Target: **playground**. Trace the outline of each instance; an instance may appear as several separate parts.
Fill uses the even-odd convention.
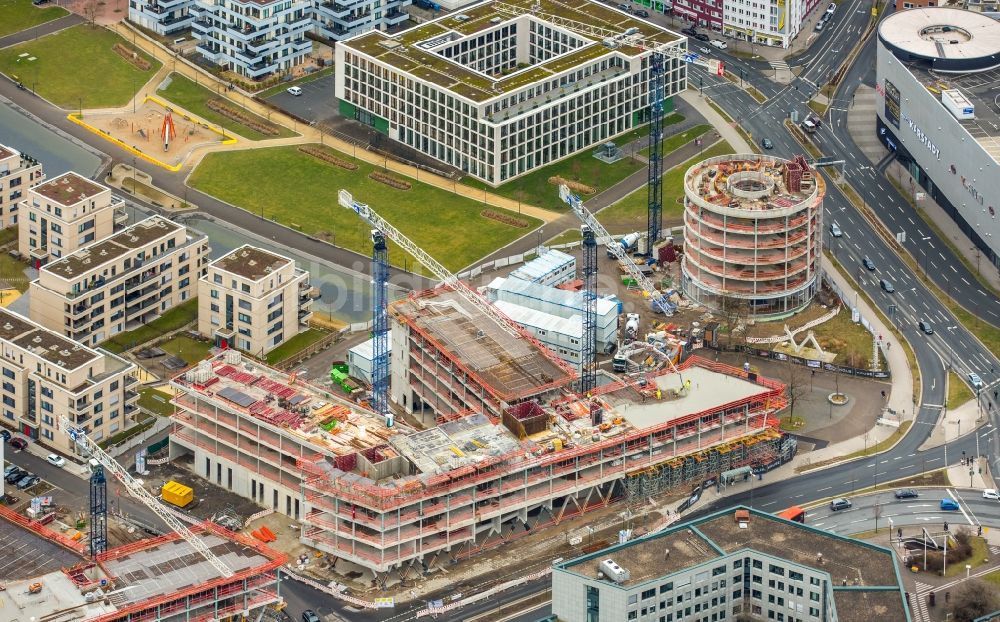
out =
[[[188,155],[198,147],[235,141],[233,135],[171,108],[155,97],[149,97],[136,105],[132,111],[125,110],[103,113],[86,112],[82,117],[76,114],[69,115],[70,119],[97,134],[133,152],[137,156],[164,168],[175,171],[180,169]]]

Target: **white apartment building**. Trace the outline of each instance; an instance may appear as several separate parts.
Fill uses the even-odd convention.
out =
[[[39,324],[81,343],[95,345],[123,331],[130,330],[154,320],[166,311],[196,295],[198,278],[206,271],[209,249],[208,237],[159,216],[153,216],[120,232],[43,266],[30,286],[30,317]]]
[[[138,394],[135,390],[137,381],[132,374],[137,368],[135,364],[103,350],[95,350],[76,343],[25,318],[6,309],[0,308],[0,409],[0,423],[64,453],[73,454],[77,451],[58,421],[63,416],[86,431],[91,438],[98,441],[132,426]]]
[[[199,302],[198,327],[200,333],[214,341],[217,347],[233,347],[257,356],[262,356],[298,333],[307,326],[312,316],[309,277],[307,272],[296,267],[293,260],[260,248],[245,245],[209,264],[205,275],[199,280],[198,291]]]
[[[488,1],[393,35],[373,31],[347,40],[336,47],[336,92],[342,116],[371,126],[383,134],[494,186],[545,165],[611,140],[616,136],[648,121],[648,52],[622,42],[626,31],[684,52],[688,39],[603,4],[584,0],[572,5],[543,5],[543,11],[553,11],[563,18],[623,33],[619,38],[604,39],[576,34],[530,11],[527,2],[517,3],[526,13],[513,17],[499,11]],[[673,109],[672,97],[686,87],[686,64],[676,57],[665,61],[665,113]]]
[[[170,35],[191,27],[194,17],[190,10],[195,0],[129,0],[129,20],[160,35]]]
[[[191,24],[193,37],[198,40],[197,51],[206,60],[251,80],[258,80],[273,74],[286,71],[302,63],[312,48],[312,42],[304,36],[312,27],[312,6],[308,0],[196,0],[189,9],[195,20]]]
[[[0,144],[0,229],[17,225],[17,207],[27,190],[41,183],[45,177],[41,163],[11,147]]]
[[[788,48],[792,41],[801,30],[802,25],[809,12],[818,4],[818,0],[724,0],[722,29],[724,34],[746,41],[752,41],[758,45]]]
[[[892,550],[744,508],[738,507],[674,526],[669,529],[573,559],[552,564],[552,613],[561,622],[593,622],[614,621],[673,622],[750,619],[789,622],[869,622],[874,619],[908,622],[911,618]]]
[[[339,41],[349,37],[373,30],[385,30],[403,23],[410,17],[404,9],[412,4],[412,0],[366,0],[362,2],[353,2],[349,0],[313,0],[313,25],[315,34],[333,41]]]
[[[18,250],[21,256],[31,259],[36,268],[69,254],[97,240],[111,235],[119,224],[127,222],[123,200],[112,194],[110,188],[85,178],[74,172],[68,172],[29,189],[25,200],[21,202],[19,209],[21,225],[18,232]]]

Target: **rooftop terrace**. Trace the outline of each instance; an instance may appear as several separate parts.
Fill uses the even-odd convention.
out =
[[[0,307],[0,337],[34,353],[49,362],[67,370],[76,369],[101,357],[101,354],[44,328],[40,327],[21,316]]]
[[[633,57],[643,52],[640,48],[625,45],[613,50],[603,45],[600,37],[575,34],[594,42],[499,78],[490,77],[429,50],[431,40],[435,43],[448,38],[455,39],[472,35],[480,31],[497,27],[513,18],[496,7],[494,2],[486,1],[394,35],[373,31],[341,43],[380,60],[398,69],[448,89],[475,101],[482,102],[533,83],[548,79],[560,73],[613,53]],[[536,3],[542,12],[619,33],[635,28],[638,35],[656,43],[664,44],[681,40],[679,35],[601,3],[581,0],[571,6],[555,0],[512,0],[502,3],[527,11]]]
[[[234,250],[228,254],[212,262],[212,266],[251,280],[257,281],[290,263],[291,259],[272,253],[266,250],[248,245],[245,245]]]
[[[31,190],[63,206],[70,206],[93,197],[108,189],[103,186],[91,181],[71,171],[47,181],[37,186]]]
[[[45,265],[42,270],[68,279],[72,279],[88,271],[110,263],[152,242],[174,233],[183,227],[160,216],[152,216],[110,237],[76,251],[55,262]]]
[[[4,145],[0,144],[0,159],[3,159],[16,155],[18,153],[9,148]]]
[[[797,207],[805,201],[814,198],[823,187],[823,181],[808,165],[802,156],[791,160],[756,154],[725,155],[707,159],[689,168],[684,179],[686,191],[696,196],[700,206],[717,211],[727,211],[740,215],[768,217],[773,213]]]

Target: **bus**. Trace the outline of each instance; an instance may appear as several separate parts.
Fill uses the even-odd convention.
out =
[[[775,514],[779,517],[788,520],[805,524],[805,510],[798,506],[793,506]]]

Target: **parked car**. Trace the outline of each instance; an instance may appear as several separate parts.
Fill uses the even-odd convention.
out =
[[[880,282],[880,286],[883,291],[890,294],[894,292],[894,287],[892,283],[886,279],[882,279]]]
[[[11,464],[4,469],[3,476],[5,478],[15,471],[19,469],[20,468],[15,465]]]
[[[984,489],[982,495],[983,499],[996,500],[1000,500],[1000,492],[996,489]]]
[[[27,474],[27,472],[19,467],[15,467],[14,470],[5,475],[5,481],[9,484],[13,484],[15,483]]]
[[[297,86],[292,86],[285,89],[288,93],[294,96],[300,96],[303,92],[301,87]]]
[[[321,622],[319,617],[312,609],[306,609],[302,614],[302,622]]]
[[[872,271],[876,269],[874,262],[869,258],[865,256],[862,261],[863,265],[867,270]]]
[[[698,32],[693,35],[697,40],[704,42],[708,42],[711,38],[709,36],[703,33]]]
[[[945,511],[955,511],[959,510],[959,506],[958,502],[950,498],[943,498],[940,502],[940,510]]]
[[[18,489],[23,490],[33,485],[39,481],[38,477],[31,473],[26,473],[21,479],[17,481],[16,485]]]
[[[688,27],[681,29],[681,33],[692,37],[696,35],[697,34],[697,30],[693,27]]]
[[[978,391],[983,389],[983,383],[981,379],[977,374],[973,372],[969,372],[967,376],[972,387]]]
[[[45,458],[49,463],[57,467],[61,467],[65,466],[66,462],[65,458],[56,454],[50,454]]]
[[[12,439],[9,443],[11,447],[18,450],[22,450],[26,448],[28,443],[22,438],[17,437]]]
[[[634,11],[633,10],[634,16],[635,15],[642,18],[649,18],[650,15],[649,12],[643,9],[638,9]]]
[[[918,324],[919,329],[924,333],[928,335],[935,334],[932,326],[929,322],[925,320],[926,321],[920,321]]]
[[[844,498],[838,498],[831,501],[830,506],[831,511],[837,511],[851,508],[853,503],[849,500]]]
[[[727,49],[728,45],[725,41],[716,39],[717,40],[712,40],[710,44],[714,47],[723,50]]]
[[[830,232],[832,236],[838,238],[843,236],[842,231],[837,223],[831,223],[830,228]]]
[[[618,8],[623,11],[628,12],[630,11],[630,5],[627,3],[619,3],[617,7]]]
[[[700,54],[706,56],[711,54],[711,50],[708,48],[704,46],[699,46],[698,50]]]
[[[816,25],[814,30],[817,32],[821,32],[823,30],[825,23],[825,21],[821,19]]]
[[[907,499],[916,498],[919,496],[918,492],[912,489],[900,489],[895,491],[894,495],[896,499]]]
[[[832,16],[835,12],[837,7],[835,3],[831,3],[827,9],[825,14]]]
[[[766,137],[761,140],[761,144],[762,148],[766,150],[770,150],[773,149],[773,145],[772,141],[768,138],[767,139]]]

